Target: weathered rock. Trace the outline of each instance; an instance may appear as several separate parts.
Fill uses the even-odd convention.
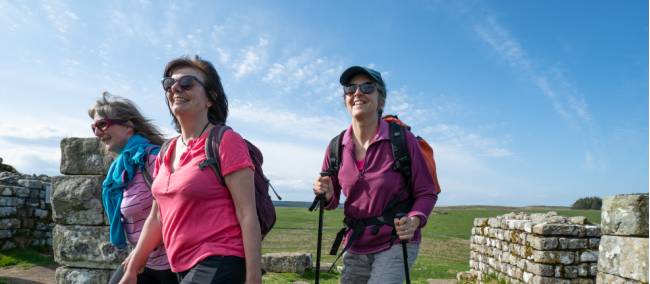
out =
[[[643,282],[638,281],[624,278],[614,275],[599,272],[597,276],[596,283],[597,284],[642,284]]]
[[[105,149],[96,138],[64,138],[61,142],[61,152],[62,150],[60,170],[62,174],[73,175],[101,175],[106,173],[113,158]]]
[[[66,267],[58,267],[55,273],[56,283],[59,284],[86,284],[107,283],[110,279],[111,274],[112,270],[93,269],[89,269]]]
[[[534,225],[532,229],[534,234],[550,236],[558,235],[559,236],[575,236],[573,237],[585,236],[586,230],[583,226],[571,224],[542,223],[539,224]]]
[[[615,275],[630,279],[648,282],[648,238],[643,238],[612,236],[606,235],[601,237],[600,244],[598,262],[598,271],[604,273]]]
[[[108,241],[109,231],[108,226],[69,226],[55,225],[53,232],[54,247],[53,248],[55,260],[58,264],[74,267],[78,267],[108,269],[115,269],[128,254],[126,250],[118,250]]]
[[[21,179],[16,182],[21,186],[31,189],[39,189],[43,188],[43,184],[41,181],[32,179]]]
[[[103,209],[101,198],[101,188],[102,176],[59,176],[53,178],[52,207],[52,211],[53,219],[56,223],[64,225],[101,225],[108,224]]]
[[[266,271],[271,272],[285,272],[302,273],[306,270],[312,268],[312,258],[310,253],[268,253],[263,255],[262,256],[262,266]]]
[[[603,201],[601,216],[602,234],[609,235],[622,235],[631,236],[648,237],[648,193],[644,194],[634,194],[618,195],[606,198]]]

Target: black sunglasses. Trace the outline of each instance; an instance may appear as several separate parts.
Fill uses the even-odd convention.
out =
[[[350,95],[355,93],[358,89],[364,94],[370,94],[376,90],[376,86],[375,83],[367,82],[366,83],[358,84],[350,84],[343,87],[344,92],[346,95]]]
[[[116,119],[112,119],[104,118],[106,119],[101,119],[96,121],[91,124],[91,128],[94,134],[95,131],[96,133],[96,129],[98,129],[102,132],[106,131],[111,125],[121,125],[125,124],[128,120]]]
[[[194,83],[193,82],[195,81],[199,83],[203,88],[207,88],[206,87],[197,77],[190,75],[186,75],[176,79],[175,79],[171,77],[167,77],[163,78],[162,83],[163,88],[165,92],[168,92],[173,85],[177,82],[178,82],[181,89],[185,91],[189,90],[193,87]]]

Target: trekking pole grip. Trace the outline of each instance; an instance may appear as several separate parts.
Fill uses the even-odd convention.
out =
[[[405,276],[406,283],[409,284],[411,283],[410,278],[410,276],[408,264],[408,257],[407,246],[408,240],[401,240],[401,242],[403,257],[404,268]],[[394,216],[399,219],[400,219],[407,215],[404,213],[398,213]]]

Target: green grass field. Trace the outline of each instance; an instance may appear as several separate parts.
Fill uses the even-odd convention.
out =
[[[467,207],[449,207],[434,210],[423,232],[423,237],[418,258],[411,272],[412,283],[426,283],[426,279],[448,279],[455,278],[456,273],[469,270],[469,239],[474,218],[481,217],[491,217],[512,212],[541,212],[556,211],[559,215],[570,216],[586,216],[591,223],[600,224],[600,210],[571,210],[565,209],[478,207]],[[310,252],[315,262],[318,218],[318,212],[310,212],[305,208],[291,208],[277,207],[278,221],[273,229],[263,242],[263,253],[276,252]],[[335,258],[328,253],[336,232],[342,227],[342,210],[338,209],[334,211],[325,211],[324,220],[322,262],[331,263]],[[298,280],[310,282],[314,282],[314,274],[310,271],[302,275],[285,273],[269,273],[264,276],[264,283],[290,283]],[[338,283],[338,275],[333,273],[321,274],[321,283]],[[342,264],[340,259],[337,265]]]
[[[426,279],[454,279],[457,272],[468,271],[470,230],[472,226],[474,217],[491,217],[511,212],[541,212],[556,211],[559,215],[570,216],[586,216],[592,223],[600,224],[600,210],[570,210],[564,209],[483,207],[473,206],[449,207],[434,210],[423,232],[423,238],[418,258],[411,272],[412,283],[426,283]],[[263,242],[263,253],[274,252],[307,252],[312,253],[314,262],[316,257],[316,245],[318,216],[318,212],[310,212],[305,208],[297,208],[277,207],[278,221],[273,229]],[[12,266],[16,265],[27,268],[34,265],[49,266],[55,265],[50,251],[46,252],[44,248],[31,248],[29,249],[16,249],[0,252],[0,267]],[[322,262],[332,262],[335,258],[327,254],[336,233],[342,226],[342,209],[325,212],[323,241]],[[289,283],[299,280],[314,283],[314,272],[308,271],[302,275],[289,273],[268,273],[264,277],[264,283]],[[323,273],[321,277],[321,283],[338,283],[338,273]],[[4,280],[0,276],[0,284]],[[341,266],[341,260],[336,264]]]

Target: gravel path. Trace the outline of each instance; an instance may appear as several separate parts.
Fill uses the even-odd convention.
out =
[[[56,267],[51,267],[35,266],[27,269],[13,266],[15,267],[0,268],[0,279],[5,281],[6,283],[19,284],[55,284],[55,273]]]

